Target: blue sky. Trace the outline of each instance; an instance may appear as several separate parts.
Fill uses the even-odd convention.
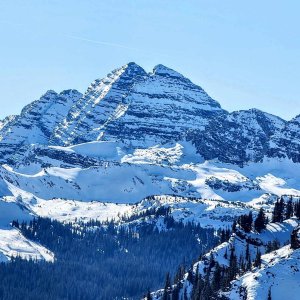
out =
[[[105,75],[111,70],[133,60],[150,72],[155,64],[162,63],[180,72],[202,87],[226,109],[230,111],[255,107],[289,119],[300,113],[299,79],[300,61],[300,1],[233,1],[229,0],[183,1],[172,0],[150,1],[145,0],[133,1],[127,0],[103,1],[95,0],[57,1],[53,0],[33,1],[0,0],[0,106],[0,119],[10,114],[18,114],[24,105],[36,99],[48,89],[60,90],[74,88],[84,92],[90,82]]]

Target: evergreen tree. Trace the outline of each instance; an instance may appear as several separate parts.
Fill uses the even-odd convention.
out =
[[[210,278],[208,274],[207,273],[207,277],[206,275],[204,286],[200,296],[200,300],[210,300],[212,295],[212,291],[210,283]]]
[[[281,197],[279,203],[280,213],[281,217],[280,221],[281,223],[284,219],[285,203],[284,199],[285,198]]]
[[[201,298],[201,294],[204,286],[204,282],[201,275],[200,274],[197,278],[197,280],[193,286],[192,293],[192,300],[199,300]]]
[[[250,252],[249,245],[248,241],[246,241],[246,245],[245,258],[247,261],[250,257]]]
[[[169,294],[171,289],[171,281],[169,272],[166,274],[165,285],[162,299],[165,300],[169,300],[170,296],[169,298]]]
[[[185,273],[185,270],[184,265],[180,265],[178,268],[174,278],[174,284],[178,284],[183,277]]]
[[[227,259],[228,258],[227,247],[224,254],[224,258]]]
[[[222,228],[221,233],[220,242],[222,243],[226,241],[225,234],[225,230],[223,229]]]
[[[271,286],[268,291],[268,295],[267,300],[272,300],[271,291]]]
[[[294,213],[298,220],[299,218],[300,220],[300,201],[297,201],[294,206]]]
[[[234,246],[232,246],[230,254],[229,263],[228,273],[228,277],[229,281],[233,280],[236,277],[238,270],[237,258],[235,254],[235,250]]]
[[[252,230],[253,216],[252,212],[250,210],[248,217],[248,224],[247,224],[249,229],[248,232],[250,232]]]
[[[179,296],[180,288],[179,286],[175,286],[175,287],[172,292],[172,300],[179,300]]]
[[[259,249],[257,249],[256,258],[255,256],[254,266],[260,268],[261,266],[261,251],[260,253]]]
[[[272,222],[281,222],[283,221],[284,205],[284,200],[282,196],[279,202],[278,198],[277,201],[275,203],[272,216]]]
[[[148,290],[146,297],[146,300],[152,300],[152,296],[149,289]]]
[[[245,262],[243,255],[240,255],[239,262],[238,261],[239,270],[239,274],[242,275],[246,269]]]
[[[183,300],[188,300],[187,291],[186,287],[184,290],[183,296]]]
[[[188,271],[187,279],[193,286],[194,282],[194,278],[193,269],[193,264]]]
[[[286,219],[290,219],[293,215],[294,212],[293,211],[294,206],[293,208],[293,206],[292,199],[290,198],[286,205],[285,218]]]
[[[244,214],[246,215],[241,215],[238,219],[238,223],[244,231],[248,233],[251,232],[252,228],[252,224],[253,220],[252,212],[250,211],[248,215]]]
[[[212,279],[212,287],[213,291],[218,291],[220,289],[221,283],[221,268],[218,262],[215,263],[215,268]]]
[[[256,231],[260,233],[262,230],[266,228],[267,221],[263,208],[260,208],[259,212],[256,219],[255,218],[254,226]]]
[[[236,232],[236,227],[237,223],[236,220],[234,220],[232,226],[232,231],[233,233]]]
[[[300,242],[298,236],[300,229],[300,227],[295,228],[292,232],[291,237],[291,247],[292,249],[296,249],[300,248]]]

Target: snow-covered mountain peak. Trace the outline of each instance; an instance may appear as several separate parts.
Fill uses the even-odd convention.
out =
[[[185,78],[184,76],[176,71],[161,64],[157,64],[153,69],[153,74],[158,75],[164,76],[168,76],[178,78]]]
[[[300,114],[298,115],[291,120],[290,121],[290,122],[299,123],[300,125]]]
[[[83,96],[75,90],[66,90],[59,94],[51,90],[47,92],[38,100],[26,106],[20,116],[0,122],[0,146],[8,149],[7,144],[28,144],[32,143],[58,145],[72,145],[95,141],[120,141],[131,148],[143,149],[160,145],[181,143],[186,140],[194,144],[197,153],[205,159],[217,159],[223,162],[229,162],[242,165],[250,161],[261,161],[265,157],[286,157],[296,162],[300,161],[299,151],[300,139],[299,131],[300,125],[298,117],[288,122],[280,118],[256,109],[245,110],[229,113],[221,108],[220,104],[209,96],[202,88],[174,70],[160,64],[155,67],[152,73],[148,73],[133,61],[123,66],[114,70],[102,79],[95,80],[88,88]],[[42,134],[38,132],[33,134],[28,142],[27,134],[19,133],[25,128],[32,128],[33,123],[43,124]],[[16,127],[24,128],[16,130],[12,128],[13,123]]]
[[[2,124],[0,132],[0,153],[2,154],[1,159],[5,158],[7,156],[20,150],[21,146],[27,146],[34,143],[43,144],[48,144],[50,136],[55,127],[65,118],[71,106],[73,106],[82,95],[81,93],[75,90],[67,90],[63,91],[59,94],[52,90],[49,90],[38,99],[23,108],[20,115],[5,119],[5,120]]]
[[[58,94],[61,96],[66,97],[72,97],[77,99],[81,97],[82,95],[78,90],[74,89],[66,89],[68,90],[64,90]]]
[[[57,95],[57,92],[51,89],[49,90],[47,90],[41,97],[41,98],[55,96]]]
[[[146,71],[140,66],[134,62],[129,62],[129,63],[122,67],[125,68],[127,70],[128,74],[139,75],[146,75]]]

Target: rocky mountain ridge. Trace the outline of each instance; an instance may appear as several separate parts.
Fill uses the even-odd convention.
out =
[[[240,165],[250,162],[262,161],[264,157],[284,157],[296,162],[300,162],[300,129],[299,116],[290,121],[286,121],[280,118],[258,110],[253,109],[228,113],[200,87],[194,84],[182,75],[162,65],[155,66],[153,72],[149,73],[135,63],[130,63],[113,71],[104,78],[94,81],[83,96],[75,90],[62,91],[59,95],[53,91],[49,91],[38,100],[26,106],[19,116],[10,117],[0,124],[0,147],[3,163],[19,150],[23,151],[32,144],[53,145],[62,145],[66,146],[93,141],[119,141],[129,148],[147,148],[151,146],[180,142],[188,140],[195,145],[198,153],[205,159],[217,159],[222,162],[228,162]]]

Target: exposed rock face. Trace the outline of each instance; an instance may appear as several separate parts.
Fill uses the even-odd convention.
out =
[[[275,156],[280,153],[272,147],[274,147],[273,136],[280,133],[285,126],[286,122],[280,118],[255,109],[243,111],[239,111],[223,115],[219,118],[211,121],[205,128],[205,134],[196,130],[190,133],[189,137],[195,144],[200,153],[207,159],[212,159],[217,158],[221,161],[240,164],[250,161],[260,161],[265,156]]]
[[[300,162],[300,115],[297,116],[290,121],[289,121],[282,132],[277,132],[276,138],[277,145],[278,143],[277,155],[283,155],[285,154],[295,162]]]
[[[41,144],[48,144],[49,139],[54,129],[66,116],[70,108],[82,95],[82,94],[75,90],[68,90],[64,91],[59,94],[51,90],[49,90],[39,99],[24,107],[20,115],[11,117],[3,122],[3,126],[0,130],[0,153],[3,158],[8,157],[18,151],[20,147],[36,143]]]
[[[54,132],[53,143],[71,144],[95,140],[123,140],[127,145],[140,146],[162,144],[172,141],[183,140],[189,130],[197,128],[201,130],[214,117],[224,113],[219,104],[208,96],[203,90],[178,73],[161,65],[154,68],[153,73],[148,74],[140,67],[133,63],[131,63],[119,69],[114,71],[105,78],[94,82],[83,97],[70,111],[65,122]]]
[[[173,144],[180,141],[189,140],[196,146],[198,153],[206,159],[217,159],[223,162],[227,162],[243,165],[250,161],[259,162],[265,157],[287,157],[296,162],[300,162],[300,120],[299,116],[288,122],[278,117],[253,109],[228,113],[200,87],[194,84],[182,75],[162,65],[155,66],[153,72],[148,73],[135,63],[130,63],[113,71],[104,78],[94,81],[83,96],[78,92],[72,89],[58,94],[50,90],[38,100],[25,107],[20,115],[7,118],[0,122],[0,153],[3,161],[15,154],[17,150],[25,148],[30,144],[55,145],[70,145],[97,140],[111,141],[116,140],[120,141],[128,148],[147,148],[155,145]]]

